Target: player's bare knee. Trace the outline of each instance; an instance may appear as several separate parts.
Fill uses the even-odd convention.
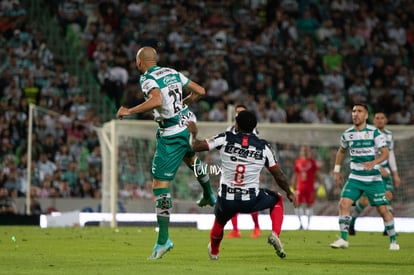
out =
[[[352,204],[352,200],[348,199],[341,199],[339,202],[338,206],[340,211],[341,212],[345,212],[350,211],[351,206]]]
[[[360,198],[360,202],[364,207],[365,205],[365,207],[369,205],[369,201],[367,197],[362,197]]]
[[[377,208],[377,212],[382,216],[380,217],[383,217],[385,221],[390,220],[392,219],[392,215],[390,211],[388,210],[387,205],[381,205],[376,207]]]

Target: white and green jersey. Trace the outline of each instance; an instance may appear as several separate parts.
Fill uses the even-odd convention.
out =
[[[195,117],[194,115],[183,102],[183,90],[191,81],[181,73],[171,68],[155,66],[153,66],[140,76],[140,85],[145,98],[148,98],[150,91],[155,88],[160,88],[163,105],[153,110],[153,114],[155,119],[159,125],[161,135],[166,136],[172,135],[180,132],[186,129],[186,123],[189,119],[195,121]]]
[[[341,136],[340,144],[341,148],[350,150],[349,151],[351,159],[350,165],[351,173],[349,177],[351,179],[367,182],[381,181],[381,175],[379,169],[379,165],[375,166],[371,171],[364,170],[363,163],[374,160],[379,149],[383,147],[387,146],[385,135],[381,133],[378,129],[371,125],[367,124],[365,128],[359,131],[352,127],[346,130]]]
[[[386,129],[384,129],[382,133],[385,135],[387,146],[389,150],[389,153],[392,154],[393,152],[394,145],[392,132]],[[390,173],[389,166],[389,160],[387,159],[381,163],[381,166],[387,169],[388,173]]]

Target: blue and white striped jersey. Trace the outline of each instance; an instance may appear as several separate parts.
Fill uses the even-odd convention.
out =
[[[221,133],[211,138],[206,140],[210,150],[215,149],[219,150],[222,165],[221,170],[222,174],[220,180],[220,187],[217,194],[222,194],[220,189],[222,184],[226,185],[231,188],[236,188],[247,189],[254,188],[257,194],[260,185],[259,178],[261,171],[263,167],[270,168],[278,166],[275,153],[269,144],[265,140],[260,138],[254,134],[236,133],[228,130],[227,132]]]

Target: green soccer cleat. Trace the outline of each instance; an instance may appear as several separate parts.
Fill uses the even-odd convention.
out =
[[[173,248],[174,244],[170,241],[172,240],[166,240],[168,241],[164,244],[156,244],[154,247],[152,255],[147,259],[152,260],[154,260],[162,258],[163,254],[164,255]]]
[[[269,235],[268,239],[268,243],[272,245],[273,246],[275,250],[277,255],[282,259],[286,257],[286,254],[284,250],[283,251],[283,246],[279,238],[272,232],[273,233]]]

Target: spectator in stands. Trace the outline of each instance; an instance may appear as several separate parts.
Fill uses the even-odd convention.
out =
[[[54,162],[55,162],[58,169],[64,173],[70,169],[71,164],[74,160],[72,155],[70,155],[68,146],[65,142],[64,144],[61,144],[57,151],[54,155]]]
[[[277,100],[286,113],[286,122],[293,123],[301,121],[298,115],[304,108],[304,99],[322,92],[323,103],[337,106],[327,106],[326,117],[332,120],[333,107],[340,123],[351,123],[348,104],[360,96],[348,98],[347,102],[333,101],[334,96],[342,98],[353,87],[355,77],[359,77],[368,90],[368,99],[373,106],[384,105],[392,123],[397,123],[401,105],[414,94],[412,52],[414,24],[407,20],[409,11],[405,1],[396,2],[391,5],[373,5],[351,1],[337,1],[300,6],[294,1],[282,1],[275,6],[275,14],[260,10],[259,6],[241,3],[237,6],[230,4],[217,13],[213,2],[202,2],[205,9],[186,3],[176,3],[157,5],[136,0],[128,4],[107,0],[96,3],[92,1],[64,0],[62,1],[43,1],[57,15],[59,6],[70,12],[79,9],[89,23],[82,36],[88,41],[94,40],[89,50],[90,58],[96,62],[93,73],[97,75],[98,66],[105,59],[108,72],[112,71],[118,52],[110,50],[108,46],[97,38],[98,30],[103,30],[107,24],[112,25],[111,37],[116,50],[123,48],[128,59],[134,58],[138,43],[151,43],[169,54],[160,56],[160,62],[184,66],[205,86],[215,72],[220,72],[228,86],[226,97],[219,97],[220,101],[225,101],[225,107],[238,101],[249,102],[249,109],[261,108],[258,92],[266,94],[269,103]],[[26,106],[18,108],[18,125],[27,125],[28,111],[27,101],[42,104],[53,110],[67,112],[73,93],[77,94],[83,83],[69,84],[71,76],[67,70],[71,64],[63,63],[60,56],[52,51],[52,36],[44,37],[41,25],[32,31],[33,22],[26,22],[30,13],[25,10],[33,7],[26,1],[0,1],[0,98],[7,97],[0,104],[0,117],[21,101]],[[21,156],[26,147],[24,134],[16,149],[2,142],[0,157],[11,152]],[[35,79],[41,95],[25,97],[24,90],[31,78]],[[72,119],[66,113],[52,134],[62,140],[59,128],[72,124]],[[127,65],[120,65],[128,71],[129,85],[139,78],[135,68],[132,72]],[[7,116],[2,123],[7,128],[16,128],[14,116]],[[201,103],[193,108],[201,114],[212,107]],[[39,83],[45,67],[49,70],[49,75]],[[16,142],[16,131],[8,130],[11,134],[10,140]],[[312,35],[298,36],[304,31],[315,35],[317,39],[310,39]],[[185,56],[193,56],[194,63],[189,65]],[[111,14],[119,17],[118,24],[111,20]],[[148,21],[138,21],[145,14],[149,14]],[[406,111],[414,114],[413,104]],[[254,96],[248,95],[248,91],[258,91]],[[336,56],[328,53],[336,47]],[[326,69],[333,66],[337,68],[335,72]],[[41,147],[44,140],[39,140],[36,145]],[[96,50],[97,43],[105,44]],[[27,132],[27,127],[23,127],[22,134]],[[322,79],[325,87],[319,88]],[[248,16],[249,21],[240,20]],[[151,116],[142,115],[146,120]],[[187,55],[180,53],[188,50]],[[75,58],[71,63],[79,62]],[[83,50],[88,50],[86,43]],[[181,26],[192,26],[185,29]]]
[[[39,198],[38,193],[38,187],[32,186],[31,185],[30,194],[30,214],[33,215],[39,215],[43,214],[42,208],[40,203],[38,199]],[[27,206],[25,205],[24,213],[26,213],[26,208]]]
[[[368,98],[369,94],[369,92],[367,87],[364,82],[363,84],[363,80],[361,77],[357,76],[354,78],[354,82],[349,87],[347,92],[349,97],[351,97],[356,94],[357,94],[360,96],[360,100],[364,102],[366,102]]]
[[[7,188],[3,187],[0,186],[0,214],[17,214],[17,208],[15,200],[9,196],[9,194]]]
[[[59,2],[58,11],[58,20],[61,27],[61,31],[64,37],[65,36],[66,36],[68,24],[77,24],[83,29],[86,25],[86,19],[87,19],[85,14],[81,7],[80,3],[76,0],[63,0]]]
[[[213,121],[223,121],[221,122],[227,121],[227,111],[226,109],[223,101],[217,101],[214,105],[212,109],[209,111],[208,120]]]
[[[69,78],[68,87],[66,90],[66,92],[68,100],[72,101],[76,101],[75,100],[74,98],[79,95],[82,94],[82,90],[78,84],[78,77],[74,75],[71,75]]]
[[[342,93],[344,91],[345,85],[345,79],[343,75],[341,74],[339,69],[335,69],[330,71],[324,76],[324,80],[323,81],[325,89],[331,86],[335,87],[334,88]]]
[[[277,123],[285,123],[287,122],[287,118],[286,111],[282,108],[280,107],[278,102],[276,101],[272,101],[270,107],[269,111],[268,109],[268,114],[270,122]]]
[[[213,77],[212,78],[209,82],[207,90],[207,96],[202,99],[208,102],[209,102],[211,106],[218,101],[220,101],[224,95],[228,92],[229,88],[227,80],[225,79],[220,71],[217,71],[213,73]]]
[[[122,105],[123,101],[124,93],[129,78],[127,69],[125,67],[122,55],[117,55],[114,60],[114,65],[110,68],[109,73],[109,79],[106,80],[105,87],[105,91],[108,95],[114,102],[117,107]]]
[[[17,29],[22,28],[27,21],[27,13],[26,9],[22,7],[19,0],[12,0],[12,8],[8,13],[8,18],[9,16],[11,23],[12,21],[12,28]]]
[[[79,192],[79,191],[76,184],[77,182],[78,175],[77,171],[78,169],[78,165],[76,161],[74,160],[72,161],[71,161],[69,165],[69,169],[65,172],[63,172],[62,179],[62,181],[66,183],[67,186],[68,184],[68,189],[65,185],[65,190],[69,189],[70,191],[70,195],[73,196],[77,196]]]
[[[79,169],[76,183],[76,187],[78,191],[79,189],[77,196],[79,197],[86,198],[84,197],[94,198],[95,194],[95,188],[90,182],[88,179],[86,171],[80,170]]]
[[[412,115],[407,109],[406,105],[402,105],[400,109],[395,115],[395,121],[394,121],[396,124],[405,125],[411,124],[413,121]]]
[[[87,159],[89,167],[90,166],[92,166],[100,170],[102,169],[102,164],[101,149],[99,145],[98,145],[94,147],[92,152],[88,155]]]
[[[327,53],[322,56],[323,60],[323,65],[325,72],[328,72],[332,70],[337,71],[341,70],[342,69],[343,61],[343,56],[338,52],[338,48],[334,46],[329,46],[328,51]]]
[[[40,180],[43,181],[46,177],[51,176],[49,177],[53,176],[53,175],[57,169],[57,168],[56,164],[52,161],[49,160],[47,154],[44,152],[43,151],[40,155],[39,160],[37,163],[38,171],[39,169]]]
[[[25,97],[26,97],[29,104],[31,103],[36,105],[37,104],[38,104],[40,98],[41,90],[38,86],[35,85],[35,82],[33,77],[29,77],[26,84],[23,88],[23,93]]]
[[[308,101],[307,107],[305,107],[301,113],[301,118],[303,122],[308,123],[315,123],[319,122],[318,115],[318,110],[315,102],[314,101],[310,101],[309,103]]]
[[[86,95],[82,92],[76,96],[75,95],[74,100],[70,108],[70,109],[71,116],[74,120],[75,125],[77,121],[83,122],[84,121],[86,117],[87,111],[91,108],[89,103],[88,103]],[[77,125],[74,126],[76,126],[79,131],[80,127],[84,127],[81,123]]]

